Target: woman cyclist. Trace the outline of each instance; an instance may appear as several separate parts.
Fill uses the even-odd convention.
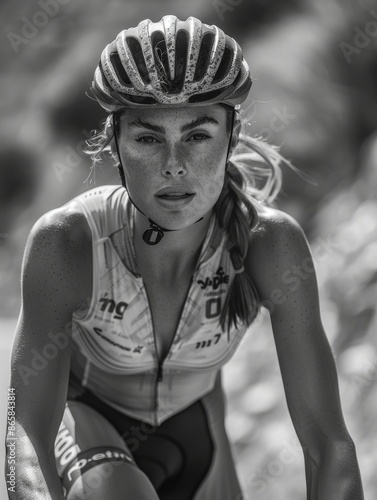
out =
[[[286,214],[269,206],[280,188],[279,153],[263,142],[240,133],[240,105],[247,97],[251,84],[248,66],[237,43],[215,26],[207,25],[192,17],[184,21],[166,15],[160,22],[142,21],[137,27],[124,30],[103,50],[90,93],[109,114],[102,130],[90,139],[88,149],[96,164],[102,152],[109,152],[117,163],[122,185],[96,187],[41,217],[32,230],[27,243],[22,272],[22,304],[13,354],[12,384],[16,394],[17,443],[17,490],[16,499],[203,500],[239,500],[243,499],[224,426],[224,402],[221,384],[221,368],[231,357],[262,306],[268,304],[289,411],[304,452],[308,500],[361,500],[363,496],[355,448],[343,420],[334,360],[321,323],[314,266],[306,238],[298,224]],[[283,278],[296,268],[309,270],[307,279],[298,282]]]

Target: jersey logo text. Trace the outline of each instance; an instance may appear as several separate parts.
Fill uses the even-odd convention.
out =
[[[198,280],[197,283],[201,285],[201,289],[205,289],[209,286],[212,286],[212,289],[215,290],[222,284],[228,284],[229,280],[229,275],[226,275],[224,271],[222,266],[220,266],[217,270],[215,274],[212,279],[208,277],[206,277],[205,281],[201,280]]]
[[[124,302],[121,302],[117,303],[112,299],[107,298],[105,297],[101,297],[98,302],[102,302],[101,311],[105,311],[106,309],[111,313],[115,312],[114,318],[117,319],[123,319],[123,317],[124,313],[128,306],[128,304]]]
[[[212,341],[213,341],[213,345],[216,345],[219,341],[221,337],[221,334],[215,334],[215,340],[211,339],[199,342],[196,343],[196,349],[202,348],[209,347],[212,345]]]

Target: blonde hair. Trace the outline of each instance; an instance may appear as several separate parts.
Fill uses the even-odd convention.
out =
[[[279,147],[268,143],[261,137],[252,137],[246,134],[246,121],[239,112],[235,110],[236,116],[235,124],[238,129],[232,132],[238,136],[236,145],[226,165],[225,181],[222,192],[214,207],[220,227],[224,229],[227,235],[227,246],[236,274],[226,297],[219,321],[223,330],[227,329],[228,333],[233,324],[236,329],[239,323],[247,327],[253,322],[260,309],[260,302],[257,291],[251,279],[244,269],[244,260],[248,250],[250,233],[258,224],[258,205],[266,205],[271,206],[279,193],[282,185],[282,175],[280,163],[284,162],[297,172],[303,174],[279,153]],[[93,133],[92,137],[86,142],[88,147],[84,150],[92,159],[91,175],[95,173],[96,166],[107,153],[116,163],[124,186],[125,185],[123,172],[116,152],[114,136],[115,132],[113,114],[110,114],[105,121],[101,130]]]

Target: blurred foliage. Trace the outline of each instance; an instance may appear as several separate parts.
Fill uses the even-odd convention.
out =
[[[25,19],[30,21],[41,8],[38,1],[5,1],[0,6],[0,15],[4,37],[0,49],[2,60],[0,111],[3,117],[0,127],[0,316],[13,318],[17,316],[20,304],[20,272],[23,249],[31,227],[41,214],[62,204],[92,185],[84,184],[91,167],[81,149],[91,130],[99,127],[104,116],[100,108],[86,96],[101,50],[122,29],[136,24],[147,16],[155,21],[168,12],[183,18],[193,15],[210,24],[216,24],[239,41],[249,63],[254,81],[250,97],[242,108],[254,134],[260,134],[281,147],[282,154],[315,180],[316,184],[306,182],[284,166],[284,188],[277,206],[295,216],[303,226],[312,246],[319,283],[323,321],[338,365],[341,392],[346,421],[357,448],[367,499],[376,498],[377,486],[374,465],[377,461],[376,431],[377,377],[376,329],[377,275],[377,93],[377,2],[344,0],[237,1],[217,0],[108,1],[92,0],[69,1],[15,51],[9,40],[10,33],[21,35]],[[225,386],[229,400],[227,425],[235,448],[239,473],[247,493],[254,499],[303,499],[305,488],[303,461],[287,410],[269,322],[263,317],[250,331],[234,358],[225,369]],[[118,183],[116,172],[107,164],[97,175],[96,184]]]

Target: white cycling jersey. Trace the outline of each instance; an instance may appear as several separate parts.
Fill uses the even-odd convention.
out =
[[[126,190],[122,186],[100,186],[70,200],[77,204],[86,217],[92,233],[93,253],[93,289],[89,309],[75,311],[72,318],[74,348],[72,352],[71,370],[82,386],[92,391],[95,395],[120,412],[156,426],[210,392],[214,387],[217,372],[233,355],[246,331],[246,327],[232,328],[229,333],[223,332],[219,324],[219,316],[229,287],[235,274],[228,250],[225,248],[226,236],[213,213],[178,326],[169,351],[161,366],[158,360],[150,308],[142,278],[136,272],[133,233],[135,208],[130,201]],[[124,241],[121,250],[117,244]]]

